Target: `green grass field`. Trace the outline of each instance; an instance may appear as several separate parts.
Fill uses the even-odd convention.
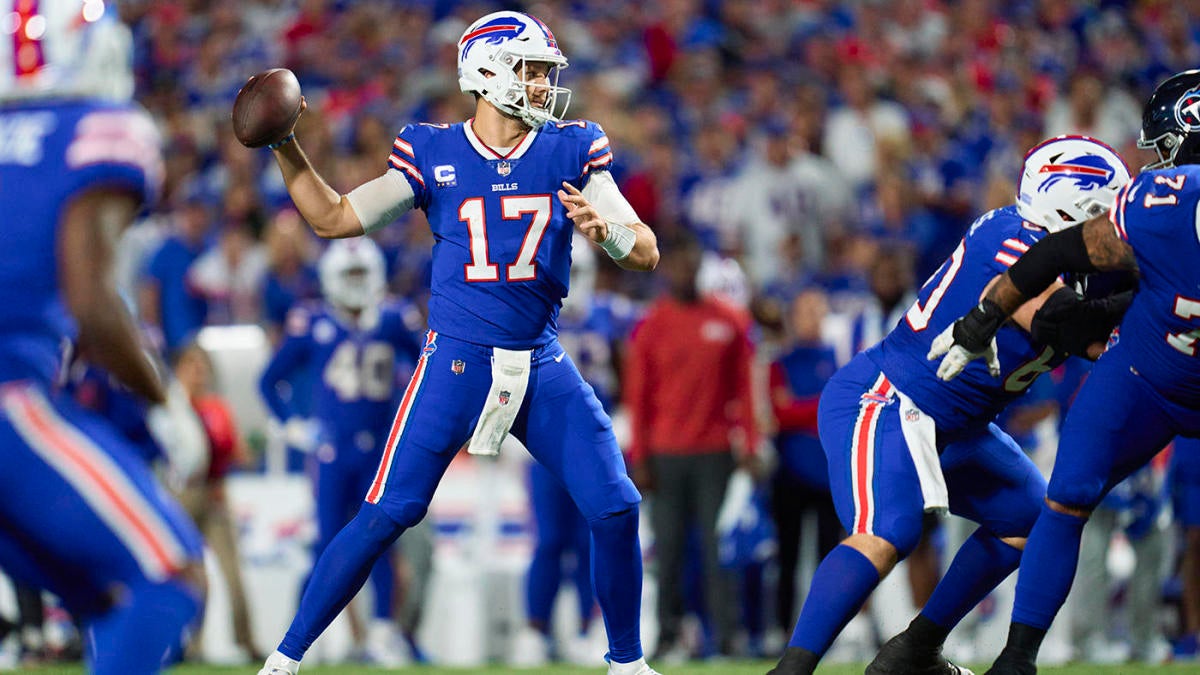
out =
[[[355,666],[332,666],[301,669],[302,675],[416,675],[597,675],[604,673],[601,668],[582,668],[567,666],[556,666],[534,669],[515,669],[500,667],[477,669],[461,669],[441,667],[415,667],[393,670]],[[1146,675],[1164,673],[1200,673],[1200,664],[1170,664],[1159,666],[1136,665],[1100,666],[1085,664],[1041,669],[1041,675]],[[764,662],[711,663],[680,666],[664,669],[664,675],[764,675],[774,663]],[[257,667],[182,666],[169,672],[178,675],[254,675]],[[818,669],[819,675],[862,675],[864,665],[831,665]],[[82,668],[57,666],[21,670],[48,675],[82,675]],[[987,666],[978,666],[975,671],[981,675]]]

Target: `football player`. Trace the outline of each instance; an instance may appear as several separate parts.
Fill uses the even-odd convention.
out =
[[[324,237],[353,237],[381,228],[412,207],[424,210],[434,235],[429,327],[422,354],[389,433],[379,469],[356,517],[334,538],[317,563],[291,627],[261,674],[295,673],[306,650],[362,584],[377,556],[408,528],[420,521],[449,462],[466,441],[474,453],[493,454],[511,431],[567,489],[588,523],[593,543],[593,580],[609,636],[609,672],[615,675],[650,675],[640,644],[641,555],[638,540],[639,495],[628,475],[607,414],[556,339],[556,321],[562,298],[567,295],[572,231],[578,229],[620,265],[631,270],[651,270],[659,259],[655,237],[624,199],[609,173],[614,157],[607,135],[593,121],[561,119],[571,91],[557,85],[559,72],[568,64],[548,26],[530,15],[506,11],[486,15],[469,26],[458,43],[459,88],[476,96],[475,117],[461,124],[409,124],[395,139],[385,174],[341,196],[314,171],[292,134],[272,146],[292,199],[316,233]]]
[[[319,261],[318,274],[325,303],[294,307],[287,316],[283,341],[261,376],[260,389],[271,412],[281,423],[290,444],[313,453],[317,533],[314,556],[319,556],[334,536],[356,513],[377,468],[398,398],[398,372],[410,373],[421,351],[412,329],[414,310],[383,302],[386,288],[385,265],[382,252],[373,241],[366,237],[332,242]],[[395,632],[392,609],[394,573],[391,555],[380,555],[370,575],[374,592],[373,617],[363,649],[369,661],[386,666],[401,665],[407,661]],[[315,373],[311,420],[301,415],[280,393],[282,383],[295,384],[297,375]]]
[[[989,674],[1036,673],[1035,659],[1043,638],[1069,591],[1077,566],[1081,533],[1091,512],[1111,488],[1147,462],[1176,435],[1200,437],[1200,363],[1196,359],[1200,330],[1200,239],[1196,218],[1200,185],[1200,91],[1200,69],[1178,73],[1160,84],[1145,105],[1139,147],[1155,151],[1158,157],[1122,190],[1114,204],[1077,227],[1048,236],[1003,274],[975,307],[940,334],[929,357],[943,356],[937,373],[953,386],[957,375],[975,370],[972,360],[983,356],[995,362],[995,338],[1002,324],[1029,298],[1043,293],[1064,272],[1086,273],[1101,270],[1138,270],[1141,285],[1121,324],[1119,339],[1097,362],[1066,417],[1046,499],[1022,556],[1008,641]]]
[[[1005,366],[979,364],[949,386],[938,380],[935,366],[925,358],[935,337],[967,308],[975,305],[989,282],[1049,232],[1067,230],[1087,219],[1095,205],[1108,206],[1130,176],[1121,158],[1109,147],[1090,138],[1075,136],[1049,139],[1026,154],[1015,205],[987,212],[974,223],[951,256],[925,284],[897,327],[879,344],[853,358],[824,387],[818,412],[819,436],[828,458],[830,487],[838,514],[849,536],[820,562],[788,647],[772,675],[811,674],[823,654],[882,578],[919,543],[924,513],[948,510],[979,523],[910,627],[887,643],[866,672],[959,675],[970,672],[947,661],[940,653],[945,638],[964,615],[1015,569],[1046,489],[1041,474],[1015,442],[992,422],[997,413],[1071,353],[1098,352],[1114,323],[1107,299],[1087,302],[1060,284],[1030,301],[997,336]],[[1045,330],[1036,314],[1057,307],[1059,316],[1077,314],[1090,321],[1074,320],[1059,328],[1051,345],[1038,334]]]
[[[200,536],[186,516],[155,481],[138,453],[113,425],[51,386],[61,366],[62,343],[74,340],[80,353],[151,404],[149,426],[163,430],[169,394],[153,363],[142,350],[135,325],[112,280],[115,238],[157,193],[163,170],[159,135],[148,114],[130,102],[133,90],[129,33],[117,20],[115,8],[101,3],[59,2],[0,1],[0,13],[11,28],[0,54],[0,203],[5,213],[4,244],[0,251],[0,474],[0,567],[17,579],[53,591],[86,627],[88,669],[98,675],[157,673],[204,602]],[[169,405],[190,408],[185,392],[174,386]]]

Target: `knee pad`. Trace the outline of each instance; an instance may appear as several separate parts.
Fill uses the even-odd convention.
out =
[[[1050,500],[1066,506],[1091,511],[1101,501],[1105,493],[1106,484],[1100,479],[1096,478],[1064,477],[1060,478],[1057,472],[1052,476],[1047,489],[1046,497]]]
[[[602,536],[607,533],[618,533],[622,531],[628,531],[637,532],[639,520],[639,508],[637,504],[627,505],[625,509],[588,520],[589,527],[595,536]]]
[[[398,505],[396,509],[389,510],[375,504],[364,502],[355,518],[357,529],[373,541],[386,542],[387,547],[406,529],[417,523],[424,517],[427,507],[417,502],[406,502]]]
[[[923,514],[897,517],[890,522],[879,524],[874,528],[873,534],[885,540],[897,549],[899,559],[903,560],[910,555],[920,541],[923,531]]]
[[[597,520],[610,518],[632,510],[636,516],[641,497],[632,480],[625,476],[622,480],[601,490],[594,489],[585,494],[580,495],[572,494],[581,514],[589,524]]]

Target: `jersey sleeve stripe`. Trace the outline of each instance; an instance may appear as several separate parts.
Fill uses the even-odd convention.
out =
[[[415,155],[412,145],[400,138],[396,138],[394,142],[394,148],[404,153],[410,158],[415,160]]]
[[[1134,181],[1131,181],[1119,192],[1110,210],[1109,217],[1119,238],[1124,241],[1128,241],[1128,236],[1124,224],[1125,207],[1127,202],[1127,195]]]
[[[609,140],[606,135],[594,141],[589,150],[589,155],[593,155],[604,148],[608,148],[610,144]]]
[[[389,163],[392,167],[407,173],[423,187],[425,186],[425,182],[421,173],[415,166],[393,153],[389,158]]]
[[[611,151],[604,154],[589,161],[588,165],[593,168],[597,168],[611,162],[613,158]]]
[[[1000,250],[995,255],[994,259],[1008,267],[1014,264],[1018,259],[1018,257]]]
[[[1029,250],[1029,246],[1017,239],[1010,239],[1004,240],[1003,245],[1008,248],[1021,253],[1027,252]]]

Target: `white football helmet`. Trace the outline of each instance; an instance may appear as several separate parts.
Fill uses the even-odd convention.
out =
[[[384,257],[377,243],[366,237],[333,240],[318,262],[318,271],[322,292],[327,301],[338,307],[353,311],[359,311],[370,308],[382,300],[386,291],[386,275]]]
[[[568,65],[550,29],[539,19],[519,12],[503,11],[486,15],[469,26],[458,43],[458,68],[460,89],[465,93],[477,93],[505,113],[516,117],[535,129],[549,121],[559,121],[569,105],[571,90],[557,86],[560,71]],[[545,63],[550,65],[547,85],[524,81],[524,66],[527,61]],[[545,104],[533,106],[526,95],[526,87],[544,88],[547,94]]]
[[[571,264],[569,274],[569,293],[562,303],[563,313],[582,315],[588,311],[595,295],[595,289],[598,271],[598,266],[593,244],[585,235],[575,231],[572,239],[571,256]]]
[[[0,0],[0,74],[0,101],[46,98],[98,98],[123,102],[132,99],[134,88],[132,65],[132,42],[129,29],[118,19],[114,0],[42,0],[36,3],[25,0]]]
[[[1022,175],[1018,183],[1016,204],[1019,214],[1027,221],[1053,232],[1065,229],[1107,212],[1114,202],[1117,193],[1130,179],[1130,173],[1124,161],[1116,151],[1105,143],[1086,136],[1068,135],[1045,140],[1026,154]]]

